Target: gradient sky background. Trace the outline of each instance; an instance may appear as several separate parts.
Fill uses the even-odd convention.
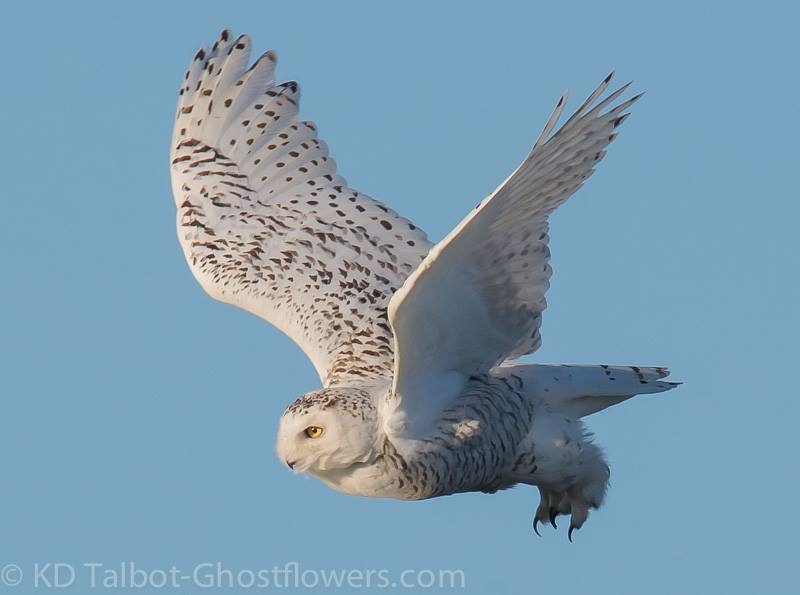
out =
[[[468,593],[625,594],[787,594],[798,592],[798,381],[798,190],[798,7],[794,2],[491,2],[268,2],[18,3],[6,7],[0,120],[4,251],[0,316],[0,564],[19,563],[27,578],[13,593],[31,592],[31,565],[38,561],[133,563],[149,569],[219,561],[232,570],[269,568],[297,560],[302,568],[465,569]],[[287,402],[318,385],[312,367],[293,343],[253,316],[210,300],[192,279],[176,241],[167,156],[178,83],[198,46],[213,41],[223,26],[251,33],[256,51],[277,49],[279,80],[297,79],[303,88],[302,117],[315,120],[349,184],[388,203],[439,239],[517,165],[535,139],[563,88],[570,88],[573,109],[612,67],[646,93],[594,177],[554,218],[552,225],[553,282],[537,361],[668,365],[685,386],[666,395],[641,397],[588,419],[612,462],[612,484],[606,504],[568,544],[564,528],[534,537],[530,523],[539,495],[525,486],[491,496],[470,494],[413,503],[353,498],[291,473],[273,456],[277,421]]]

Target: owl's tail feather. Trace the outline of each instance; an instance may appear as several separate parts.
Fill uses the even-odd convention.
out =
[[[658,393],[673,389],[682,383],[662,380],[670,374],[665,367],[616,366],[602,365],[533,365],[502,366],[498,370],[522,378],[525,393],[547,402],[557,411],[574,419],[584,417],[626,400],[638,394]]]

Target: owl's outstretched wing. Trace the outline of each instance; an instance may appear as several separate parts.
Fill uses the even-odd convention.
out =
[[[299,86],[293,82],[274,84],[275,54],[267,51],[249,69],[250,41],[245,35],[234,39],[226,29],[211,48],[198,51],[185,76],[181,89],[171,149],[171,170],[179,239],[194,277],[212,297],[240,307],[269,321],[298,343],[312,361],[324,385],[356,384],[390,376],[393,364],[393,339],[386,312],[389,299],[432,247],[422,231],[384,205],[348,187],[311,122],[298,121]]]
[[[522,164],[443,240],[434,247],[389,303],[389,317],[396,339],[395,375],[390,404],[395,410],[391,423],[394,432],[409,435],[424,433],[472,375],[481,375],[505,360],[533,352],[541,343],[539,330],[551,273],[548,245],[548,216],[577,190],[591,174],[627,113],[623,113],[639,96],[609,108],[628,85],[599,101],[611,78],[610,74],[559,130],[551,136],[567,98],[563,94],[537,142]]]

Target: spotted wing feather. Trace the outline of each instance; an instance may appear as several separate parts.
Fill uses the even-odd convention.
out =
[[[179,238],[193,275],[213,298],[241,307],[269,321],[298,343],[314,364],[324,384],[371,382],[390,377],[393,364],[393,339],[386,312],[389,299],[432,246],[420,229],[381,203],[346,186],[313,123],[298,120],[299,87],[293,82],[274,84],[275,54],[267,51],[249,69],[250,41],[245,35],[235,39],[225,30],[212,48],[199,50],[187,71],[181,89],[171,149],[171,169]]]

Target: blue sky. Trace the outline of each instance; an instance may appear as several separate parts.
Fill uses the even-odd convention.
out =
[[[796,169],[798,165],[798,5],[790,2],[582,2],[224,3],[197,1],[190,3],[25,3],[7,7],[0,113],[4,224],[0,359],[0,566],[17,563],[25,578],[14,592],[34,592],[32,565],[49,561],[186,569],[210,561],[234,570],[269,568],[295,562],[306,569],[464,569],[467,593],[630,594],[796,593],[797,585],[797,413],[798,254]],[[286,403],[318,384],[311,365],[287,338],[250,315],[212,301],[198,288],[184,262],[176,239],[167,158],[177,88],[189,58],[224,27],[251,34],[257,51],[275,48],[279,57],[278,78],[302,84],[302,117],[314,119],[349,184],[388,203],[438,239],[516,166],[537,136],[561,91],[569,87],[574,108],[610,69],[646,93],[594,177],[552,220],[553,282],[537,361],[668,365],[684,386],[665,395],[641,397],[588,419],[612,464],[612,484],[606,504],[568,544],[564,530],[534,537],[529,526],[539,494],[523,487],[491,496],[470,494],[413,503],[353,498],[289,473],[273,454],[277,420]]]

